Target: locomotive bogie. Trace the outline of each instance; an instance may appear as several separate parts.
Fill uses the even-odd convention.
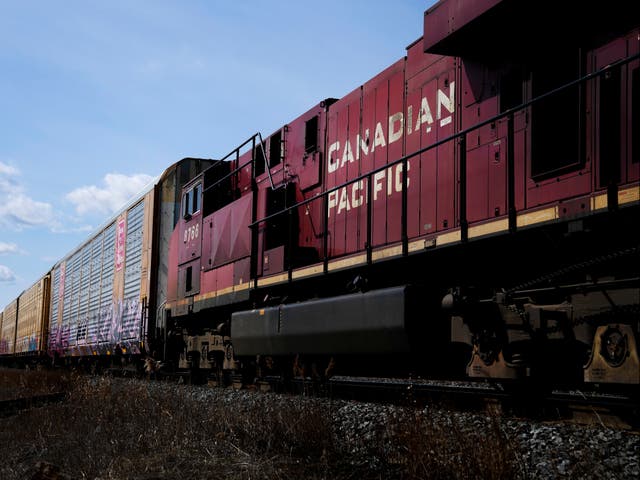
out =
[[[472,356],[466,372],[470,377],[485,378],[514,378],[535,377],[539,379],[573,383],[637,383],[638,306],[640,302],[640,292],[637,287],[637,279],[630,278],[620,271],[620,277],[586,277],[584,281],[569,284],[557,282],[525,292],[519,292],[522,297],[500,294],[480,304],[457,305],[459,311],[451,316],[452,341],[462,343],[472,348]],[[456,307],[450,295],[445,304],[450,308]],[[547,303],[562,298],[562,303]],[[612,264],[606,270],[614,271]]]
[[[184,350],[180,357],[179,368],[194,370],[194,369],[209,370],[231,370],[234,366],[229,363],[227,358],[228,348],[230,341],[229,337],[208,332],[202,335],[192,336],[187,335]]]
[[[638,385],[640,381],[640,365],[638,347],[639,332],[636,321],[635,330],[631,325],[617,324],[600,325],[595,333],[590,360],[585,367],[585,382],[627,384]]]

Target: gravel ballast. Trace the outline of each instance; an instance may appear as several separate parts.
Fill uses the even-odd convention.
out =
[[[564,421],[538,421],[473,411],[463,411],[432,405],[398,405],[253,391],[117,378],[73,378],[66,402],[33,409],[0,420],[0,479],[47,478],[42,472],[56,472],[57,478],[128,479],[211,478],[265,479],[284,478],[326,479],[516,478],[529,479],[581,478],[640,479],[640,435],[635,431],[609,426],[594,414],[590,425]]]

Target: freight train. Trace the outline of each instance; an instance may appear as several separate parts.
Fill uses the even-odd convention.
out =
[[[235,373],[253,378],[282,377],[328,378],[337,373],[424,376],[605,385],[640,385],[640,263],[638,223],[640,202],[640,27],[627,2],[615,1],[589,8],[584,2],[493,0],[441,0],[425,12],[423,36],[407,47],[405,56],[342,98],[326,98],[267,137],[255,134],[225,157],[216,160],[185,158],[167,169],[155,184],[2,311],[0,355],[5,361],[91,362],[100,365],[152,356],[176,371],[197,372],[219,378]]]

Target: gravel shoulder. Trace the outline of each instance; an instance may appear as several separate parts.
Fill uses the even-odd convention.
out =
[[[585,425],[563,422],[541,422],[431,407],[417,408],[304,396],[267,394],[253,391],[214,388],[128,379],[88,378],[73,380],[68,402],[27,411],[0,421],[0,479],[37,478],[44,471],[56,471],[57,478],[121,478],[144,479],[187,478],[239,478],[264,479],[281,478],[334,479],[403,478],[583,478],[640,479],[640,434],[599,424]]]

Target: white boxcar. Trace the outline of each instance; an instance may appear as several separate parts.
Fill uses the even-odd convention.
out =
[[[54,266],[52,272],[52,286],[48,346],[50,355],[61,357],[78,356],[109,355],[116,353],[139,353],[143,350],[146,337],[147,304],[149,295],[152,252],[154,188],[151,188],[101,229],[86,242]]]

